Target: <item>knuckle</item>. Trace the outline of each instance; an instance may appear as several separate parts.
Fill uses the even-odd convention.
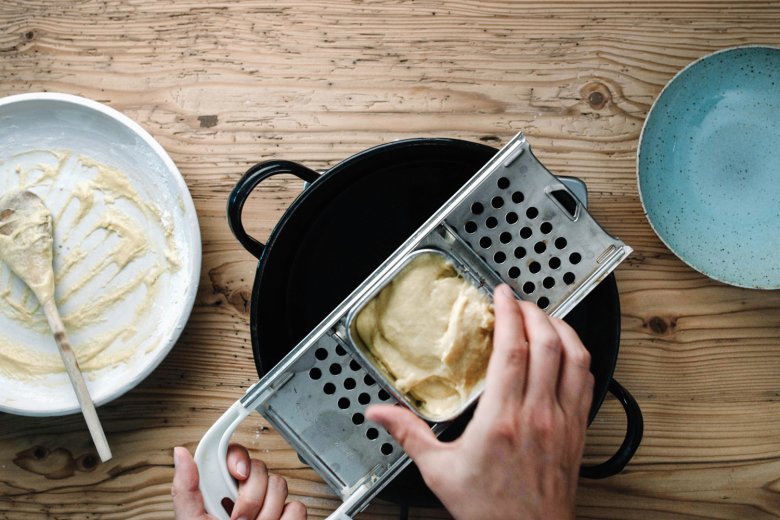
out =
[[[259,511],[264,501],[259,497],[255,495],[249,496],[239,493],[239,497],[237,502],[236,502],[234,510],[240,510]]]
[[[572,362],[577,366],[584,369],[589,370],[591,363],[591,354],[586,348],[580,348],[575,350],[571,356]]]
[[[517,432],[513,425],[506,423],[502,423],[497,425],[493,432],[493,436],[498,440],[505,442],[513,442],[517,436]]]
[[[590,367],[592,360],[592,356],[590,352],[586,348],[581,348],[582,356],[583,365],[588,368]]]
[[[286,480],[282,477],[277,475],[270,475],[268,484],[269,488],[280,494],[286,496],[288,492],[288,488]]]
[[[498,420],[491,427],[490,434],[493,440],[499,442],[503,442],[514,443],[514,440],[518,437],[519,429],[513,421],[507,420]]]
[[[565,331],[569,333],[573,333],[576,337],[577,334],[574,328],[573,328],[564,320],[560,318],[550,316],[550,320],[560,327]]]
[[[289,513],[293,518],[306,518],[307,512],[307,508],[302,502],[298,501],[294,501],[289,503],[285,506],[285,513]]]
[[[531,416],[531,426],[533,430],[542,440],[551,438],[554,434],[556,430],[554,415],[551,410],[542,409],[540,410],[536,410]]]
[[[391,432],[392,435],[401,446],[406,450],[410,445],[414,443],[416,433],[415,432],[414,428],[409,425],[404,423],[397,426],[394,431]]]
[[[505,357],[504,362],[512,366],[520,366],[525,365],[528,353],[528,344],[523,341],[515,341],[504,351]]]
[[[409,428],[404,425],[398,425],[393,428],[390,431],[391,434],[400,445],[404,447],[408,444],[411,438],[411,434]]]
[[[537,305],[527,300],[518,300],[518,304],[520,308],[524,313],[529,314],[538,314],[542,312]]]
[[[266,474],[268,473],[268,469],[266,465],[263,461],[256,459],[251,459],[251,473],[261,473]]]
[[[548,352],[552,354],[556,354],[561,351],[562,347],[559,337],[549,334],[551,335],[545,335],[539,338],[538,341],[539,348],[543,349]]]

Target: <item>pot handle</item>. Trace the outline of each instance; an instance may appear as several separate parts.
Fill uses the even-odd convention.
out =
[[[257,163],[249,169],[238,182],[230,193],[227,204],[227,217],[229,226],[234,235],[247,251],[259,259],[263,252],[265,245],[246,233],[242,220],[242,212],[244,204],[251,193],[262,181],[272,176],[285,173],[294,175],[306,182],[314,182],[320,177],[318,173],[294,162],[279,160]]]
[[[580,471],[580,476],[592,479],[600,479],[619,474],[637,451],[643,436],[643,419],[641,411],[636,401],[630,393],[615,380],[611,379],[608,388],[609,392],[619,400],[623,407],[627,418],[627,425],[626,434],[622,444],[616,453],[604,463],[591,466],[581,466]]]

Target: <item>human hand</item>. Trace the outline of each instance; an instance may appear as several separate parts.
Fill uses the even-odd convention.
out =
[[[425,423],[404,406],[372,405],[366,412],[366,418],[384,426],[416,463],[426,483],[456,519],[535,519],[553,520],[573,518],[575,493],[594,381],[589,369],[590,356],[573,329],[561,320],[549,317],[533,303],[517,301],[508,286],[502,284],[494,291],[495,323],[493,350],[487,372],[485,389],[473,417],[461,437],[450,443],[440,442]]]
[[[233,443],[228,449],[227,458],[227,466],[230,473],[238,482],[238,490],[239,494],[231,515],[231,520],[297,520],[306,519],[306,508],[301,502],[295,501],[285,504],[288,494],[287,481],[281,476],[268,474],[267,468],[262,461],[250,458],[246,448]],[[213,520],[214,517],[206,513],[202,495],[199,489],[199,480],[198,469],[192,456],[186,448],[176,447],[174,451],[174,462],[175,470],[172,488],[175,518],[179,520]]]

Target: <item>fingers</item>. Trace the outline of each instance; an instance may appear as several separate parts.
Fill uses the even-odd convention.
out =
[[[563,358],[560,379],[557,390],[558,400],[565,411],[576,415],[585,423],[591,404],[594,379],[590,369],[590,354],[582,343],[576,332],[567,324],[561,320],[551,319],[551,323],[560,337],[563,349]]]
[[[295,502],[285,505],[288,494],[287,482],[283,477],[276,475],[269,475],[267,467],[262,461],[250,458],[247,450],[240,445],[234,444],[228,448],[228,467],[232,475],[239,480],[239,495],[232,512],[231,519],[284,520],[298,520],[306,518],[306,508],[301,502]],[[241,468],[242,463],[248,463],[247,467]],[[242,477],[240,469],[245,469]]]
[[[307,510],[304,504],[298,501],[294,501],[289,503],[285,506],[283,515],[281,516],[280,520],[306,520],[307,516]]]
[[[426,423],[405,407],[388,405],[371,405],[366,410],[366,418],[383,426],[417,464],[421,469],[427,464],[426,460],[435,455],[439,450],[441,444]]]
[[[282,477],[277,475],[270,475],[268,479],[268,484],[265,499],[258,520],[278,520],[281,516],[285,508],[285,504],[288,494],[288,489],[286,480]]]
[[[210,518],[206,513],[202,496],[199,489],[199,479],[197,467],[192,456],[186,448],[176,447],[174,451],[174,476],[172,490],[175,518],[179,520],[198,520]]]
[[[509,286],[502,284],[497,287],[494,293],[495,327],[493,341],[493,352],[490,359],[487,371],[484,396],[480,404],[480,414],[485,414],[488,408],[494,408],[496,413],[501,414],[507,399],[522,399],[526,385],[526,375],[528,367],[528,343],[524,330],[523,317]]]
[[[269,477],[266,465],[261,461],[254,459],[250,461],[249,474],[245,481],[239,483],[238,494],[238,498],[234,506],[231,516],[232,520],[244,518],[256,518],[264,504],[269,482]]]
[[[250,460],[247,450],[239,445],[233,444],[228,447],[227,463],[230,474],[239,480],[239,495],[232,512],[230,519],[286,520],[306,520],[306,508],[301,502],[294,502],[284,505],[288,495],[287,481],[282,477],[268,474],[267,466],[260,460]],[[199,479],[197,467],[191,455],[185,448],[178,447],[173,449],[175,470],[172,491],[176,520],[212,520],[211,516],[207,515],[199,488]]]
[[[236,479],[240,481],[246,480],[249,474],[249,463],[250,459],[248,451],[244,447],[237,444],[232,444],[228,447],[227,456],[227,464],[230,474]]]
[[[589,409],[592,391],[592,376],[589,371],[590,356],[574,330],[562,321],[549,316],[532,303],[517,301],[507,285],[499,285],[494,292],[496,323],[494,335],[494,349],[488,369],[484,396],[477,411],[479,415],[489,414],[491,410],[497,414],[506,413],[507,399],[527,399],[531,402],[553,404],[557,402],[569,412],[586,417]]]
[[[547,315],[534,304],[530,302],[518,302],[529,344],[527,394],[527,399],[532,402],[552,404],[557,401],[557,392],[561,363],[561,355],[562,349],[561,340]]]

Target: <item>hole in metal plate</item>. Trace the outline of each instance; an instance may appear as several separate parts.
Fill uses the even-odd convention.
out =
[[[369,392],[369,387],[375,387],[376,382],[369,374],[365,373],[361,364],[351,356],[343,344],[334,343],[317,347],[313,352],[313,358],[319,362],[304,372],[309,380],[320,381],[322,393],[333,398],[328,400],[332,405],[320,404],[324,413],[343,412],[347,421],[362,430],[361,436],[366,444],[362,449],[376,450],[378,456],[387,457],[397,452],[394,442],[387,432],[373,427],[366,428],[365,407],[376,401],[395,402],[390,394],[383,389],[379,388],[373,392]],[[341,355],[343,359],[336,358]]]
[[[550,194],[559,204],[566,212],[571,219],[575,219],[576,215],[577,203],[573,196],[568,192],[570,191],[564,189],[560,189],[551,192]]]

